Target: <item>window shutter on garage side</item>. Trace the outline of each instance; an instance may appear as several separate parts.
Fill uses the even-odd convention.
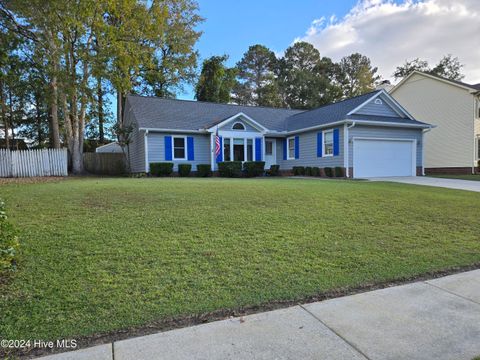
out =
[[[322,132],[318,132],[320,133],[317,133],[317,157],[322,157]]]
[[[334,129],[333,134],[333,154],[334,156],[338,156],[339,154],[340,145],[339,142],[339,129],[337,128],[338,129]]]
[[[295,136],[294,140],[295,146],[295,159],[299,159],[299,136]]]
[[[287,139],[283,139],[283,160],[286,160],[287,158]]]
[[[261,137],[257,137],[256,139],[255,137],[255,161],[261,161],[262,159],[262,139]]]
[[[193,161],[194,159],[194,138],[192,137],[187,137],[187,158],[189,161]]]
[[[170,161],[172,160],[172,136],[166,136],[164,137],[165,155],[165,160]]]

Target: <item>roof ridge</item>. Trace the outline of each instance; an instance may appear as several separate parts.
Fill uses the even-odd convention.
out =
[[[472,88],[470,89],[478,90],[478,88],[476,87],[480,86],[480,83],[476,84],[471,84],[464,82],[460,80],[450,79],[446,77],[433,73],[416,70],[414,70],[418,73],[426,75],[429,75],[436,78],[446,81],[462,86]]]
[[[348,101],[364,96],[368,95],[372,95],[375,93],[380,92],[383,90],[381,89],[377,89],[363,94],[358,95],[345,99],[330,103],[311,109],[305,111],[301,113],[295,114],[290,116],[289,118],[292,117],[305,113],[313,111],[330,106],[336,105],[344,102]]]
[[[128,94],[127,97],[131,96],[143,98],[151,98],[159,100],[165,100],[183,102],[198,103],[203,104],[216,105],[220,105],[236,107],[260,108],[278,110],[293,111],[304,112],[310,110],[300,109],[293,109],[278,107],[259,106],[255,105],[249,105],[233,104],[214,102],[204,101],[185,99],[170,98],[162,97],[147,95],[132,94]]]

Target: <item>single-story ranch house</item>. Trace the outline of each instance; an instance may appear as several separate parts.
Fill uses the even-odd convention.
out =
[[[265,161],[265,168],[277,163],[283,171],[291,170],[293,166],[342,167],[348,177],[414,176],[423,174],[423,135],[431,126],[415,119],[383,89],[311,110],[296,110],[224,104],[129,95],[125,101],[124,124],[133,124],[134,128],[130,145],[131,172],[149,172],[149,164],[155,162],[173,162],[176,171],[178,164],[190,163],[194,172],[198,164],[210,164],[213,171],[217,169],[217,163],[223,161]],[[216,156],[215,151],[217,133],[222,151]]]

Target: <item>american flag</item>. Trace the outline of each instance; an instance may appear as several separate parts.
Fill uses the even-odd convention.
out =
[[[215,156],[218,157],[221,151],[220,136],[219,138],[218,131],[218,127],[217,129],[215,139]]]

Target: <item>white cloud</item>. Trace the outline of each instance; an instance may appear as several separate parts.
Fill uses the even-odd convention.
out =
[[[380,74],[385,78],[390,78],[396,66],[416,57],[428,60],[431,66],[437,63],[444,54],[451,54],[458,57],[464,65],[465,82],[480,83],[480,0],[405,0],[399,4],[386,0],[362,0],[347,15],[340,19],[332,15],[328,20],[324,17],[314,21],[303,37],[295,39],[311,42],[324,56],[328,56],[337,61],[342,57],[355,52],[359,52],[370,57],[374,66],[378,66]]]

